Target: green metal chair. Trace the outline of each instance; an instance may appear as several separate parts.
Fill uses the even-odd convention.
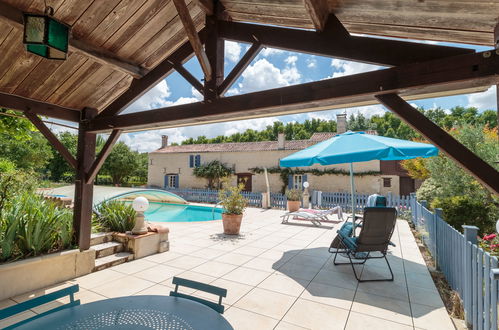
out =
[[[37,297],[29,300],[0,310],[0,320],[2,320],[31,309],[45,304],[55,300],[69,295],[70,302],[57,307],[50,310],[14,324],[4,329],[12,329],[16,327],[51,313],[64,309],[80,305],[80,300],[74,300],[74,294],[79,291],[79,285],[74,285],[39,297]]]
[[[170,296],[180,297],[192,300],[203,304],[209,307],[222,314],[223,314],[224,310],[224,306],[222,304],[222,298],[227,296],[227,289],[222,288],[214,286],[199,282],[177,277],[173,277],[172,283],[175,284],[175,291],[170,291]],[[218,304],[211,301],[189,295],[178,292],[178,287],[180,286],[188,287],[190,288],[210,293],[219,296]]]

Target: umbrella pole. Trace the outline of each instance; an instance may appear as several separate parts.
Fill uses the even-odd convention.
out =
[[[352,214],[352,218],[353,224],[355,227],[355,189],[353,171],[353,163],[350,163],[350,175],[351,193],[351,198]],[[355,236],[355,229],[353,235]]]

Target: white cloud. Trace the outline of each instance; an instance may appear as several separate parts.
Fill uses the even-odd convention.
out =
[[[240,94],[240,92],[238,88],[237,87],[233,87],[226,91],[225,96],[231,96]]]
[[[235,63],[240,60],[241,52],[241,46],[239,43],[231,41],[225,41],[225,58],[234,63]]]
[[[467,96],[468,100],[468,107],[475,107],[480,110],[488,110],[493,109],[493,110],[497,109],[497,103],[496,90],[495,86],[491,86],[487,91],[481,93],[477,93],[471,94]]]
[[[284,51],[284,50],[277,49],[273,48],[265,47],[267,48],[262,49],[259,54],[264,57],[267,57],[275,55],[279,55],[285,52]]]
[[[285,60],[285,63],[289,65],[296,65],[296,63],[298,59],[299,58],[295,55],[290,55],[292,56],[288,56]]]
[[[193,87],[191,89],[192,96],[198,100],[196,101],[200,101],[203,100],[203,96],[198,90]]]
[[[165,80],[163,80],[146,93],[126,109],[126,113],[153,109],[168,106],[172,102],[166,99],[171,95],[171,93],[167,84]]]
[[[311,58],[307,58],[306,63],[307,61],[307,67],[311,69],[317,67],[317,60],[313,57],[309,57]]]
[[[331,67],[333,67],[333,73],[332,78],[351,75],[361,73],[377,70],[383,68],[380,66],[364,63],[348,61],[337,59],[332,59],[331,63]]]
[[[245,93],[291,85],[300,82],[301,75],[295,65],[288,66],[282,70],[276,67],[266,59],[260,59],[246,69],[242,75],[242,80],[239,84],[239,88],[240,92]]]

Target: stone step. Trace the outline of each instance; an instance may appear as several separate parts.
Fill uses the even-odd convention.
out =
[[[128,261],[133,260],[133,255],[132,253],[124,252],[120,252],[115,254],[97,259],[95,261],[95,266],[93,270],[94,272],[102,270],[116,265],[121,264]]]
[[[91,246],[91,249],[95,250],[95,257],[96,259],[108,256],[115,254],[124,250],[124,248],[123,244],[118,242],[111,241],[109,242],[102,243],[95,245]]]
[[[111,233],[99,232],[101,233],[92,233],[91,236],[90,242],[90,246],[94,246],[102,243],[109,242],[113,240],[113,234]]]

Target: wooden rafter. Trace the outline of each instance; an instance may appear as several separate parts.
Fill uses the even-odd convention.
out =
[[[178,63],[173,63],[174,68],[182,77],[202,94],[204,93],[204,88],[200,81],[191,74],[182,64]]]
[[[102,117],[113,116],[119,114],[135,101],[168,76],[174,69],[174,63],[185,63],[193,54],[193,49],[190,43],[187,41],[166,59],[140,79],[134,79],[126,92],[125,92],[103,110],[101,112],[98,117]],[[203,30],[198,34],[203,35]]]
[[[473,53],[474,50],[461,48],[417,43],[367,37],[347,36],[341,31],[325,31],[321,33],[309,31],[235,22],[219,21],[219,33],[221,38],[240,42],[251,43],[258,41],[264,46],[293,51],[337,58],[381,65],[394,66],[425,61],[457,55]],[[332,26],[337,25],[332,23],[338,19],[333,15],[329,15],[327,24]]]
[[[237,64],[234,67],[224,80],[220,86],[218,90],[219,94],[222,95],[229,89],[240,76],[244,71],[247,67],[259,53],[262,47],[260,43],[254,43],[247,51]]]
[[[323,30],[327,19],[329,14],[329,6],[327,0],[304,0],[305,7],[313,23],[316,30],[321,31]]]
[[[97,157],[93,162],[86,176],[86,185],[94,181],[97,175],[103,164],[112,150],[112,148],[120,136],[122,131],[117,129],[112,131],[101,151]]]
[[[124,59],[120,58],[113,53],[102,48],[96,47],[80,40],[70,37],[69,44],[69,51],[78,52],[100,63],[111,67],[117,70],[128,74],[136,78],[140,78],[146,73],[145,69],[133,63],[131,63]],[[0,19],[17,29],[24,29],[23,16],[22,11],[5,3],[0,1]]]
[[[39,101],[18,96],[11,94],[0,92],[0,107],[4,107],[10,109],[25,112],[29,111],[31,113],[54,118],[75,122],[79,122],[80,118],[80,111],[52,104]]]
[[[210,16],[214,14],[214,4],[212,0],[195,0],[195,2],[204,12],[207,16]]]
[[[209,61],[198,34],[194,23],[190,14],[187,6],[184,0],[172,0],[175,6],[186,33],[196,56],[204,73],[205,79],[206,81],[210,81],[212,78],[212,69]]]
[[[471,151],[434,123],[396,94],[382,94],[375,97],[390,110],[395,113],[414,129],[419,132],[451,158],[459,164],[471,175],[497,195],[499,195],[499,172]]]
[[[29,112],[25,112],[25,116],[31,121],[40,132],[61,155],[68,163],[73,169],[77,169],[77,162],[76,160],[67,149],[59,140],[55,135],[42,121],[36,114]]]
[[[375,71],[263,91],[217,99],[210,103],[194,103],[111,117],[99,118],[92,121],[88,128],[93,131],[105,131],[116,128],[134,129],[160,127],[175,125],[181,125],[242,119],[288,113],[330,109],[336,107],[372,104],[376,101],[373,96],[383,93],[398,93],[415,98],[433,97],[443,95],[447,92],[463,91],[499,83],[499,54],[488,52],[464,55]]]

